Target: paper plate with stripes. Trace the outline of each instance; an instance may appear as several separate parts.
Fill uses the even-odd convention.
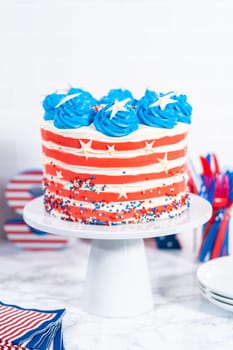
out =
[[[37,230],[29,226],[25,223],[23,219],[10,219],[5,222],[4,227],[4,231],[6,236],[9,241],[17,247],[22,249],[29,250],[54,250],[64,248],[69,243],[69,239],[58,236]]]
[[[9,182],[6,187],[5,194],[8,206],[13,209],[13,211],[17,213],[22,215],[23,209],[25,205],[33,199],[43,194],[43,189],[42,184],[43,174],[41,169],[33,169],[24,171],[23,171],[15,175]]]

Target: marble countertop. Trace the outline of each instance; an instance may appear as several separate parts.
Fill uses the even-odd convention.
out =
[[[93,316],[86,313],[82,310],[81,301],[90,247],[89,241],[74,239],[65,250],[50,252],[31,252],[16,249],[6,241],[0,241],[0,300],[6,303],[16,304],[23,307],[51,309],[60,308],[66,308],[66,313],[63,320],[65,350],[127,350],[182,349],[219,349],[224,350],[233,348],[233,315],[229,311],[225,311],[210,303],[201,296],[197,285],[196,272],[198,265],[194,258],[191,245],[185,245],[181,251],[163,251],[155,249],[147,245],[146,252],[153,290],[154,306],[151,312],[137,317],[122,319],[110,319]],[[192,237],[188,234],[188,241],[192,243]]]

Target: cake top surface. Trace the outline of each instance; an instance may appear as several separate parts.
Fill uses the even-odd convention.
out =
[[[144,96],[137,100],[133,96],[129,90],[115,89],[110,90],[107,95],[100,98],[99,100],[93,97],[92,94],[79,88],[70,88],[67,92],[59,93],[57,92],[47,95],[43,102],[44,114],[44,120],[49,121],[58,129],[77,129],[89,126],[106,136],[111,137],[124,137],[141,128],[142,124],[153,128],[168,129],[172,129],[180,123],[189,124],[191,123],[192,108],[188,101],[185,94],[174,91],[166,93],[157,93],[150,90],[146,90]]]

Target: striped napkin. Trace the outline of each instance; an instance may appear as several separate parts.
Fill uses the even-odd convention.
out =
[[[66,310],[64,309],[48,311],[35,309],[27,309],[14,305],[10,305],[0,302],[0,350],[46,350],[50,349],[57,350],[64,350],[62,330],[62,318]]]

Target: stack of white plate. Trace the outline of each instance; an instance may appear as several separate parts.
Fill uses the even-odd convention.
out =
[[[226,310],[233,312],[233,256],[227,256],[208,261],[200,266],[197,271],[197,276],[200,290],[203,296],[212,303]]]

